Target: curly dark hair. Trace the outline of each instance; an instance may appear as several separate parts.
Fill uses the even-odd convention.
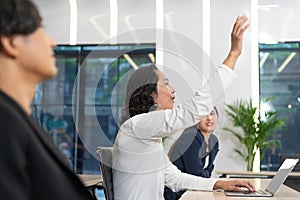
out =
[[[1,0],[0,3],[0,37],[3,36],[10,36],[16,34],[28,35],[29,34],[34,32],[37,28],[41,26],[41,23],[42,19],[36,6],[32,1],[28,0]],[[1,43],[0,45],[0,51],[1,49]]]
[[[125,107],[124,105],[121,123],[125,122],[127,119],[136,115],[144,113],[148,113],[148,112],[156,109],[156,108],[152,94],[157,92],[157,87],[158,77],[155,71],[159,69],[154,65],[148,65],[150,66],[141,67],[132,74],[128,82],[126,90]]]

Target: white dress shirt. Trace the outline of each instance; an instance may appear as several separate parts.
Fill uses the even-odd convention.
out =
[[[202,118],[211,112],[215,104],[213,99],[217,99],[224,94],[224,90],[234,78],[234,72],[225,65],[221,65],[202,88],[195,92],[191,99],[182,104],[177,106],[172,109],[160,110],[137,115],[129,119],[121,126],[115,141],[113,156],[113,174],[114,198],[117,200],[163,200],[164,184],[175,192],[183,189],[206,190],[212,190],[217,179],[213,179],[203,178],[183,173],[172,164],[165,153],[162,142],[162,138],[180,131],[197,123]]]

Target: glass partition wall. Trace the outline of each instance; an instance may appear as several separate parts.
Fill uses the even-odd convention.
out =
[[[88,45],[72,46],[60,45],[55,49],[58,72],[57,76],[52,79],[38,85],[36,89],[36,94],[32,103],[32,113],[35,118],[48,133],[53,141],[65,156],[71,168],[76,173],[99,173],[99,165],[98,161],[93,154],[94,148],[88,148],[83,141],[92,141],[103,145],[103,141],[94,141],[100,126],[107,141],[106,145],[112,145],[118,130],[118,122],[123,104],[127,74],[135,67],[134,65],[140,66],[150,64],[154,62],[155,52],[155,44],[145,44],[139,45],[123,44],[121,45],[100,45],[102,46]],[[130,64],[130,59],[134,62]]]
[[[282,144],[281,148],[275,148],[267,149],[261,167],[262,170],[277,170],[280,163],[280,155],[283,154],[293,155],[297,154],[300,155],[300,75],[300,59],[299,55],[300,49],[300,42],[287,42],[289,43],[267,44],[260,44],[259,47],[260,69],[260,98],[262,102],[261,107],[263,109],[270,109],[276,111],[279,117],[286,120],[286,124],[281,130],[276,132],[274,138],[280,140]],[[263,101],[268,98],[272,98],[272,100],[266,103]]]
[[[91,45],[72,46],[60,45],[55,49],[57,62],[58,73],[56,77],[38,85],[36,89],[36,94],[32,103],[32,114],[48,133],[51,138],[65,156],[75,173],[98,173],[99,169],[98,162],[90,151],[82,141],[83,136],[85,140],[95,140],[94,135],[98,132],[99,126],[112,146],[118,129],[118,124],[124,100],[126,82],[128,78],[127,74],[135,67],[127,61],[129,56],[138,67],[154,62],[155,50],[155,44],[131,45],[103,45],[99,46]],[[260,98],[263,103],[266,98],[273,98],[272,101],[262,104],[263,108],[275,110],[281,118],[286,119],[286,126],[273,136],[282,142],[282,148],[267,149],[261,165],[261,170],[277,170],[280,163],[280,154],[300,154],[300,110],[300,41],[274,44],[259,44],[260,72]],[[96,116],[96,120],[92,119]]]

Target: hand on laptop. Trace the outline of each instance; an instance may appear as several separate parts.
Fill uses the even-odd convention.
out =
[[[250,191],[254,192],[255,190],[255,186],[249,182],[244,180],[218,180],[215,184],[213,189],[221,189],[227,191],[241,191],[243,187],[247,188]]]

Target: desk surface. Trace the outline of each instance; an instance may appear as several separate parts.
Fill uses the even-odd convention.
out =
[[[247,176],[252,177],[250,176],[262,177],[266,176],[267,177],[272,177],[277,173],[274,171],[263,171],[259,172],[247,171],[216,171],[217,174],[222,174],[220,175],[224,177],[233,176]],[[294,177],[300,177],[300,172],[291,172],[289,175],[289,176]]]
[[[102,186],[103,180],[101,175],[97,175],[83,174],[78,174],[78,176],[87,188],[88,187],[98,185],[98,186]]]
[[[218,200],[224,200],[228,199],[233,200],[246,200],[251,199],[264,200],[268,199],[273,200],[299,200],[300,198],[300,193],[294,190],[287,186],[283,185],[282,185],[273,197],[229,197],[225,195],[223,191],[206,192],[204,191],[189,191],[191,190],[186,191],[180,199],[181,200],[197,200],[201,199]],[[271,179],[246,179],[248,180],[255,185],[256,189],[263,189],[267,186]]]

